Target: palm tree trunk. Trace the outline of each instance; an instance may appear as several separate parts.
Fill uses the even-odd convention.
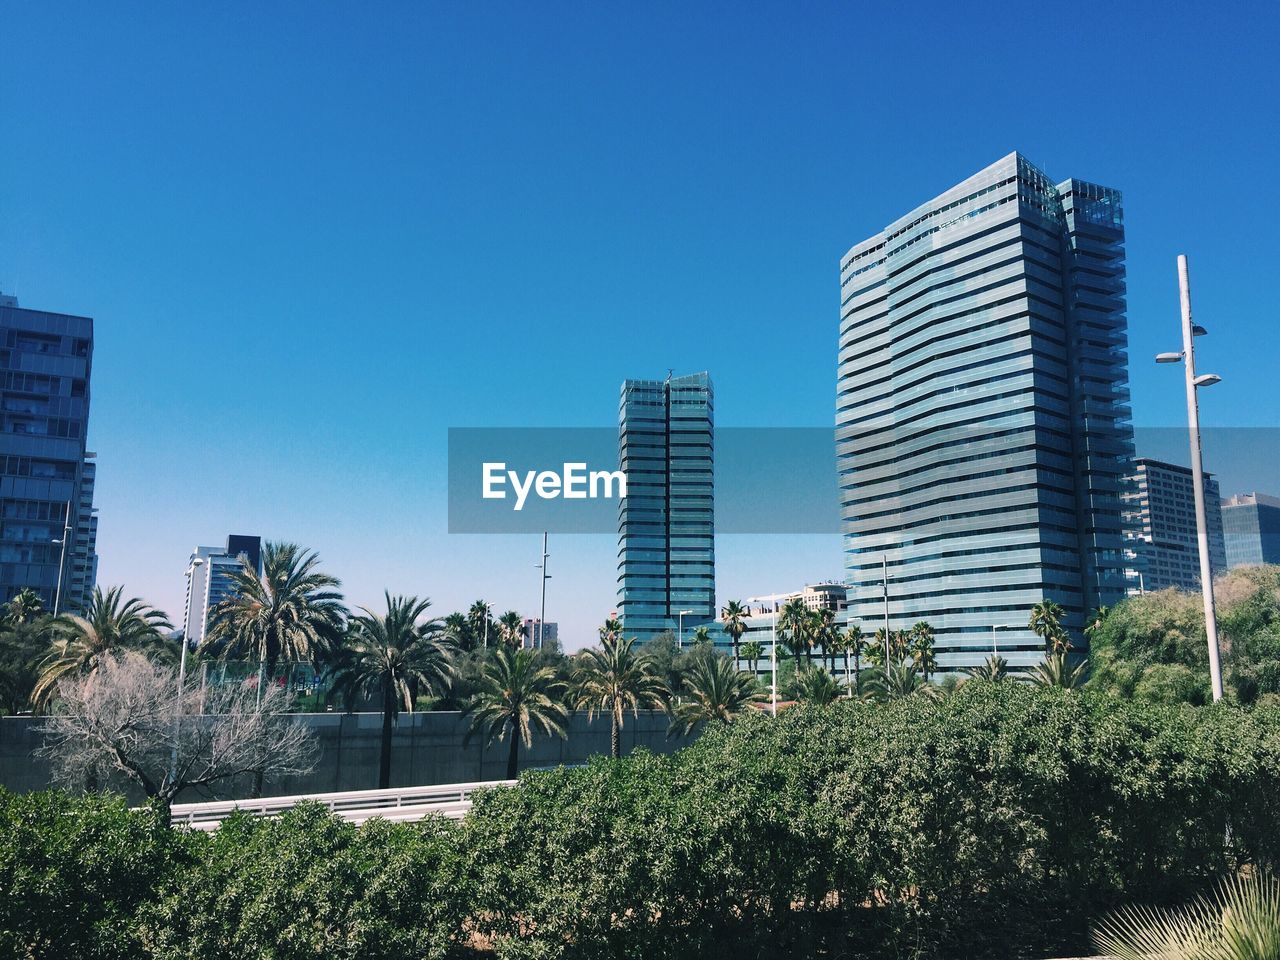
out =
[[[855,693],[860,694],[860,676],[861,672],[860,665],[860,650],[861,644],[854,650],[855,661],[855,676],[854,680],[855,686]]]
[[[507,766],[507,774],[506,779],[511,780],[517,779],[518,767],[519,735],[513,723],[510,730],[511,741],[509,751]]]
[[[618,719],[615,714],[611,719],[612,723],[611,730],[611,754],[614,759],[620,759],[620,727]]]
[[[392,727],[394,706],[393,691],[392,685],[384,677],[383,686],[383,720],[382,725],[378,789],[385,789],[389,788],[392,744]]]

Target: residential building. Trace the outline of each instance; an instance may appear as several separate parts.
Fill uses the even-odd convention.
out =
[[[1129,559],[1128,594],[1172,587],[1192,591],[1200,589],[1200,558],[1192,472],[1190,468],[1149,458],[1136,458],[1123,499],[1125,522],[1131,538],[1126,554]],[[1218,483],[1211,473],[1204,476],[1210,568],[1214,577],[1227,569]]]
[[[93,508],[94,464],[85,446],[88,427],[93,340],[92,318],[21,308],[13,296],[0,296],[0,603],[27,586],[38,592],[46,606],[64,611],[81,609],[91,595],[96,576],[96,519]]]
[[[523,622],[523,646],[540,649],[545,648],[554,650],[559,649],[558,623],[549,621],[543,622],[537,618],[525,618]]]
[[[661,380],[626,380],[620,397],[620,465],[627,477],[627,494],[619,506],[618,612],[626,633],[643,642],[662,632],[689,628],[715,620],[714,509],[713,486],[713,388],[706,372]]]
[[[1221,503],[1221,512],[1226,561],[1229,567],[1263,564],[1280,564],[1280,498],[1259,493],[1237,494]]]
[[[232,593],[233,585],[232,575],[246,564],[262,575],[261,538],[257,536],[230,535],[224,548],[198,545],[190,556],[186,572],[187,584],[183,631],[190,647],[197,647],[205,640],[211,617],[218,604]]]
[[[1118,190],[1074,179],[1056,183],[1023,156],[1013,152],[851,248],[841,260],[841,308],[837,392],[837,450],[849,618],[869,631],[883,624],[887,596],[889,626],[896,631],[927,620],[935,631],[937,658],[943,672],[977,664],[989,655],[997,631],[1001,655],[1023,670],[1043,658],[1043,642],[1027,628],[1031,608],[1042,600],[1063,606],[1066,626],[1080,648],[1087,611],[1123,598],[1125,585],[1120,491],[1132,459],[1128,401],[1122,199]]]

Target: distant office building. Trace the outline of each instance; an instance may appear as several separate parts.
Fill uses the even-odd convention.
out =
[[[523,646],[531,648],[545,648],[554,650],[559,648],[558,623],[548,621],[544,623],[536,618],[525,618],[523,622]]]
[[[619,507],[618,612],[626,633],[643,642],[664,631],[676,632],[682,620],[686,629],[715,619],[714,517],[713,500],[713,390],[706,372],[663,380],[627,380],[622,387],[620,402],[620,464],[627,477],[627,494]]]
[[[1280,498],[1259,493],[1238,494],[1222,502],[1221,511],[1227,566],[1232,567],[1262,564],[1280,564]]]
[[[848,251],[841,261],[841,311],[837,395],[837,453],[850,618],[868,631],[882,624],[886,585],[891,629],[904,629],[923,619],[933,626],[942,670],[978,664],[990,653],[993,631],[1000,630],[1000,651],[1016,669],[1042,660],[1044,643],[1027,629],[1030,609],[1044,599],[1062,604],[1068,628],[1080,645],[1086,612],[1124,597],[1123,532],[1119,492],[1133,455],[1127,383],[1124,242],[1121,194],[1113,189],[1073,179],[1058,183],[1015,152],[911,212]]]
[[[96,577],[96,520],[93,507],[94,464],[86,449],[94,323],[90,318],[21,308],[12,296],[0,296],[0,603],[27,586],[36,591],[50,609],[57,603],[62,611],[81,609],[91,595]]]
[[[1200,561],[1192,472],[1190,468],[1147,458],[1137,458],[1128,488],[1124,494],[1126,526],[1133,536],[1133,543],[1126,551],[1132,563],[1128,592],[1151,591],[1173,587],[1192,591],[1200,589]],[[1204,476],[1209,553],[1212,576],[1226,570],[1226,559],[1218,482],[1207,472]]]
[[[232,592],[232,573],[242,569],[245,562],[262,575],[261,538],[256,536],[230,535],[225,547],[197,546],[189,559],[187,570],[187,588],[183,632],[190,646],[197,646],[204,641],[211,617],[217,605]]]

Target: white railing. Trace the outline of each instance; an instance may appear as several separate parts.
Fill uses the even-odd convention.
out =
[[[343,792],[180,804],[171,807],[171,824],[201,830],[213,830],[236,809],[258,816],[277,816],[303,801],[317,802],[346,821],[359,824],[374,817],[403,822],[418,820],[430,815],[440,815],[453,819],[462,818],[471,807],[471,795],[478,789],[513,786],[517,781],[504,780]]]

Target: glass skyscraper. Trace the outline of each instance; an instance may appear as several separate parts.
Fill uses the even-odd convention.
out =
[[[1089,610],[1125,596],[1121,494],[1133,455],[1128,403],[1122,202],[1119,191],[1073,179],[1056,185],[1039,169],[1014,152],[850,249],[842,259],[837,401],[837,456],[850,619],[869,632],[884,624],[886,604],[890,629],[905,629],[921,619],[934,626],[939,665],[946,670],[979,663],[996,648],[1016,669],[1041,659],[1043,644],[1026,626],[1032,606],[1043,599],[1058,602],[1077,645]]]
[[[622,386],[619,415],[620,468],[627,476],[627,494],[619,507],[618,612],[626,634],[643,642],[664,631],[676,632],[715,619],[713,456],[713,389],[706,372],[663,380],[627,380]]]
[[[61,581],[60,611],[80,610],[91,596],[96,574],[96,518],[92,503],[95,465],[86,447],[94,324],[90,318],[21,308],[14,297],[0,296],[0,603],[27,586],[39,593],[48,608],[53,609]]]
[[[1230,567],[1263,564],[1280,564],[1280,498],[1254,492],[1234,496],[1220,503],[1224,533],[1226,561]]]
[[[1130,594],[1172,587],[1189,591],[1200,590],[1200,557],[1192,469],[1148,458],[1137,458],[1128,488],[1124,494],[1126,526],[1130,536],[1132,573],[1127,588]],[[1211,576],[1221,574],[1227,567],[1218,481],[1209,473],[1204,473],[1204,483],[1208,548]]]

